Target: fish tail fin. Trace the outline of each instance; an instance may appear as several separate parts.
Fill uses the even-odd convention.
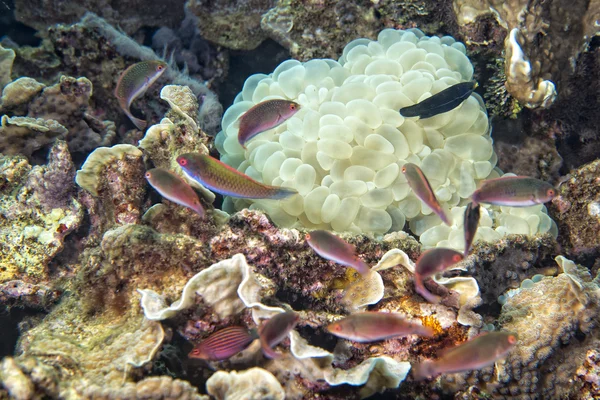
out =
[[[131,121],[139,130],[143,131],[147,126],[147,122],[144,120],[135,117],[130,113],[132,112],[126,112],[127,115]]]
[[[199,203],[195,205],[193,209],[201,218],[204,218],[206,216],[206,212],[204,208],[201,203]]]
[[[278,199],[283,199],[290,196],[299,193],[294,189],[281,187],[277,187],[272,196],[269,198],[280,200]]]
[[[268,345],[265,341],[261,339],[261,345],[263,353],[266,357],[272,359],[276,359],[281,357],[281,353],[276,352],[273,348]]]
[[[363,261],[359,259],[359,262],[354,266],[352,267],[354,268],[363,276],[367,276],[371,271],[370,267]]]
[[[422,362],[414,364],[412,371],[413,378],[417,381],[421,381],[430,377],[434,375],[434,362],[430,360],[426,360]]]
[[[426,289],[421,278],[417,275],[415,275],[415,291],[429,302],[434,304],[438,304],[441,300],[441,297],[433,294]]]
[[[443,222],[447,225],[452,227],[452,223],[449,218],[448,215],[442,207],[440,205],[440,209],[438,210],[438,214]]]

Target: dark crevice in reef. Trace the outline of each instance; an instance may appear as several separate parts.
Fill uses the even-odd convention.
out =
[[[230,51],[230,61],[229,74],[227,78],[218,88],[218,93],[219,99],[224,109],[227,109],[241,90],[246,80],[250,75],[258,73],[270,73],[283,61],[290,58],[289,52],[284,48],[273,40],[267,39],[262,44],[252,51]]]
[[[22,308],[4,306],[0,310],[0,337],[2,338],[0,341],[0,359],[6,356],[10,356],[14,354],[16,344],[21,333],[18,326],[27,318],[42,314],[39,312],[34,310]]]
[[[14,2],[11,0],[0,0],[0,39],[6,36],[10,38],[12,41],[20,46],[26,45],[31,46],[39,46],[41,39],[36,36],[36,30],[16,21],[14,17]]]

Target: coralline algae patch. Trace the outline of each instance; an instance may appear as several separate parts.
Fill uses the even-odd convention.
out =
[[[402,230],[407,220],[411,229],[430,238],[428,246],[434,246],[441,242],[456,248],[462,246],[462,216],[457,210],[462,209],[480,180],[499,176],[489,130],[489,123],[483,101],[474,94],[456,109],[427,119],[403,118],[397,110],[412,105],[455,84],[472,80],[473,67],[465,54],[465,46],[450,37],[428,37],[416,29],[406,31],[387,29],[380,33],[377,40],[357,39],[347,45],[340,60],[316,59],[303,63],[293,60],[284,61],[271,75],[257,74],[248,78],[241,92],[223,116],[223,129],[217,136],[216,145],[222,156],[221,160],[265,184],[295,188],[298,194],[281,201],[225,198],[224,208],[229,213],[246,207],[265,210],[278,226],[341,231],[383,233]],[[245,150],[238,142],[239,116],[259,102],[277,97],[301,103],[301,110],[280,126],[260,134],[248,142]],[[489,220],[480,234],[481,238],[490,240],[508,233],[528,233],[547,232],[553,225],[540,206],[515,213],[510,208],[490,207],[486,212]],[[412,191],[400,169],[408,161],[422,168],[444,208],[451,209],[455,226],[429,232],[442,222]]]

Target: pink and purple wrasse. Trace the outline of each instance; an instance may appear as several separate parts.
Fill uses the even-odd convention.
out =
[[[451,373],[480,369],[493,365],[498,360],[505,357],[516,345],[518,340],[516,334],[502,331],[483,334],[455,347],[443,350],[441,357],[435,360],[429,360],[425,361],[420,364],[415,365],[413,373],[416,380],[420,380],[440,374]]]
[[[438,201],[429,183],[422,170],[416,165],[412,163],[407,163],[402,166],[401,171],[405,176],[410,187],[417,197],[424,202],[427,206],[431,208],[434,213],[439,216],[444,223],[451,226],[451,222]]]
[[[130,110],[131,103],[137,98],[142,96],[153,83],[164,73],[167,68],[167,64],[160,60],[147,60],[132,65],[125,70],[119,77],[114,93],[117,98],[122,109],[139,130],[143,130],[147,127],[147,122],[133,116]]]
[[[225,328],[213,333],[200,343],[189,353],[188,357],[210,361],[219,361],[227,359],[244,350],[257,338],[256,332],[239,326],[234,326]]]
[[[246,175],[208,155],[197,153],[187,153],[177,157],[177,162],[189,178],[193,179],[209,189],[220,194],[239,198],[262,199],[281,199],[298,193],[293,189],[271,186],[258,182]]]
[[[433,336],[433,330],[428,327],[408,321],[400,315],[395,313],[377,312],[359,312],[332,323],[327,326],[327,330],[333,335],[361,343],[370,342],[388,339],[396,337],[415,334],[429,337]]]
[[[523,176],[510,176],[486,180],[471,196],[474,203],[484,203],[502,206],[525,207],[543,203],[550,201],[557,196],[558,192],[556,188],[549,183],[534,178]]]
[[[300,104],[288,100],[275,99],[263,101],[257,104],[244,113],[240,118],[240,122],[238,134],[238,141],[244,148],[247,141],[251,139],[260,133],[278,126],[291,117],[300,110]]]
[[[154,168],[146,172],[145,176],[151,186],[161,194],[165,198],[180,205],[187,207],[195,211],[201,216],[205,217],[205,211],[200,201],[198,196],[192,187],[180,177],[173,173],[165,169],[159,168]]]
[[[424,251],[417,261],[415,267],[415,274],[414,278],[415,282],[415,291],[431,303],[439,303],[440,297],[433,294],[426,289],[424,285],[424,279],[431,277],[435,274],[446,270],[464,259],[463,254],[454,250],[446,248],[435,248]]]
[[[337,236],[327,231],[321,230],[314,230],[306,235],[306,240],[310,247],[319,255],[324,258],[355,269],[363,276],[367,274],[370,270],[369,266],[357,256],[354,246],[346,242]]]
[[[286,338],[291,330],[295,328],[299,320],[299,315],[294,312],[283,312],[272,317],[259,328],[258,335],[259,335],[262,349],[265,356],[272,359],[278,358],[282,355],[272,349]]]
[[[465,210],[463,227],[464,231],[465,246],[463,256],[467,257],[477,231],[480,217],[480,205],[472,202],[470,202],[467,206]]]

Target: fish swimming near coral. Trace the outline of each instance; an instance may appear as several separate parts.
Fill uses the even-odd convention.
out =
[[[196,153],[187,153],[177,157],[177,161],[187,176],[213,191],[221,194],[239,198],[262,199],[281,199],[298,193],[293,189],[266,185],[257,181],[214,158],[204,154]]]
[[[470,202],[467,206],[465,210],[463,227],[464,231],[465,247],[463,255],[467,257],[477,231],[480,217],[480,205],[472,202]]]
[[[432,117],[436,115],[450,111],[461,105],[472,93],[477,86],[477,82],[463,82],[451,86],[444,90],[412,106],[401,108],[399,112],[403,117],[419,117],[423,119]]]
[[[415,291],[431,303],[439,303],[440,299],[439,297],[429,292],[425,287],[423,281],[424,279],[432,276],[437,273],[442,272],[464,259],[462,254],[452,249],[444,248],[439,247],[427,250],[421,254],[415,265]]]
[[[147,122],[133,116],[130,110],[131,104],[135,99],[142,96],[153,83],[164,73],[167,68],[167,63],[160,60],[147,60],[132,65],[125,70],[119,77],[114,93],[118,100],[121,107],[125,113],[138,129],[143,130],[147,127]]]
[[[412,163],[407,163],[402,166],[401,171],[405,176],[411,189],[412,189],[416,196],[424,202],[427,206],[431,208],[433,212],[441,218],[443,222],[450,226],[451,223],[448,217],[439,203],[433,191],[429,182],[420,168],[416,165]]]
[[[483,203],[503,206],[526,207],[551,201],[558,193],[557,189],[551,184],[541,180],[525,176],[505,176],[503,177],[486,180],[471,196],[474,203]]]
[[[497,332],[490,332],[476,337],[460,345],[444,350],[442,356],[436,360],[429,360],[425,361],[420,364],[415,365],[413,372],[415,379],[419,380],[440,374],[449,373],[453,373],[485,368],[492,365],[498,360],[505,357],[516,345],[518,340],[516,334],[509,332],[499,331]]]
[[[239,326],[231,326],[215,332],[193,348],[187,357],[212,361],[219,361],[227,359],[242,351],[248,347],[254,340],[258,338],[256,331],[247,329]]]
[[[351,315],[343,319],[327,325],[327,330],[335,336],[362,343],[388,339],[393,337],[410,335],[415,334],[429,337],[433,336],[433,331],[431,328],[418,324],[410,322],[398,314],[394,313],[378,312],[359,312]]]
[[[278,126],[291,117],[300,110],[300,105],[293,101],[277,99],[263,101],[257,104],[244,113],[240,118],[240,122],[238,134],[238,141],[244,148],[247,141],[251,139],[260,133]]]
[[[165,198],[176,203],[189,208],[197,212],[200,216],[204,217],[205,211],[201,203],[197,194],[190,185],[177,175],[165,169],[159,168],[154,168],[146,172],[145,176],[151,186]]]
[[[299,315],[294,312],[284,312],[271,317],[268,321],[261,326],[258,332],[260,339],[262,349],[265,356],[269,358],[277,358],[281,356],[281,354],[274,351],[273,348],[286,338],[291,330],[296,326],[299,320]]]
[[[306,235],[306,240],[310,247],[320,256],[324,258],[355,269],[362,275],[367,274],[370,270],[368,265],[357,256],[355,247],[337,236],[327,231],[321,230],[314,230]]]

